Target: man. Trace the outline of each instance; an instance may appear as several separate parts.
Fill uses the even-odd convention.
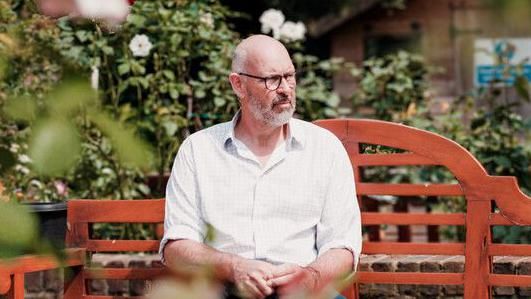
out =
[[[356,199],[353,175],[348,156],[340,141],[331,133],[310,123],[292,118],[295,108],[295,68],[285,47],[275,39],[264,35],[256,35],[243,40],[235,49],[229,81],[240,102],[240,110],[231,122],[220,124],[193,134],[183,142],[176,158],[167,188],[165,230],[160,250],[167,264],[211,265],[234,285],[239,296],[249,298],[264,298],[273,294],[280,296],[301,290],[311,292],[354,270],[361,248],[361,234],[360,215]],[[214,239],[205,241],[208,227],[213,231]]]

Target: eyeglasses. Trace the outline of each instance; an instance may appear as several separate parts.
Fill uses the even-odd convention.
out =
[[[274,75],[266,77],[262,77],[249,74],[240,72],[239,75],[241,75],[257,79],[263,80],[265,84],[266,89],[273,91],[277,90],[282,82],[283,77],[288,84],[288,85],[292,87],[295,85],[296,81],[296,72],[287,73],[282,75]]]

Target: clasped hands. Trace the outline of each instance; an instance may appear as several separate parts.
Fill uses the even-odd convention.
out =
[[[253,260],[239,259],[233,266],[233,280],[240,296],[247,298],[260,299],[266,297],[274,292],[281,296],[292,294],[296,292],[310,292],[316,289],[320,278],[319,272],[313,268],[309,267],[303,267],[293,264],[272,265],[266,262]]]

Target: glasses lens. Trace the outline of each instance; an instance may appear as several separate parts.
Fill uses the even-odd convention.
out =
[[[276,90],[279,86],[281,82],[282,77],[280,76],[273,76],[271,77],[270,77],[265,80],[266,86],[267,89],[272,90]]]

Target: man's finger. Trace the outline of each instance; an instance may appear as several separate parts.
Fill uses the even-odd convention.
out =
[[[245,280],[238,285],[238,290],[240,294],[239,295],[245,298],[263,298],[265,297],[255,285],[249,280]]]
[[[300,267],[298,265],[290,264],[284,264],[277,266],[274,270],[271,278],[274,278],[290,274],[297,271]]]
[[[259,289],[264,296],[267,296],[273,293],[273,289],[269,286],[267,282],[261,275],[254,273],[253,273],[249,275],[254,282],[255,282],[255,286]]]
[[[288,274],[278,277],[268,280],[268,284],[269,286],[274,288],[277,287],[282,286],[291,282],[296,277],[298,273],[296,272]]]
[[[293,275],[292,279],[286,283],[278,286],[275,290],[277,294],[282,295],[286,295],[295,294],[299,292],[304,291],[304,287],[300,283],[303,278],[303,277],[300,272],[298,273]],[[307,297],[302,297],[305,298]]]

